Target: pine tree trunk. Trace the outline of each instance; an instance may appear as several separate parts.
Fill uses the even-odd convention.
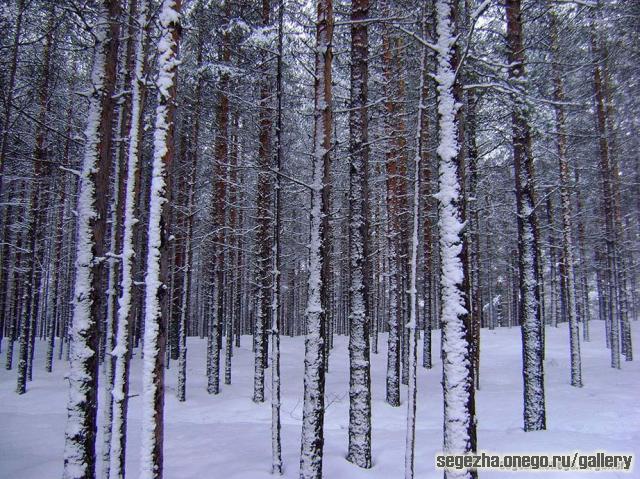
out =
[[[67,427],[65,434],[64,469],[63,479],[91,479],[95,477],[95,452],[97,395],[98,354],[99,350],[98,323],[100,302],[96,299],[100,294],[100,267],[96,257],[100,249],[96,243],[102,239],[100,227],[96,218],[98,214],[96,196],[98,191],[96,170],[109,167],[102,163],[100,124],[107,94],[105,81],[107,61],[109,22],[108,0],[104,0],[100,5],[94,33],[96,43],[91,78],[92,87],[85,133],[86,141],[78,194],[77,217],[77,232],[73,315],[70,328],[70,371],[68,376],[70,387]]]
[[[404,222],[404,195],[406,191],[404,180],[406,169],[404,126],[401,109],[399,105],[402,101],[404,85],[402,79],[398,76],[400,72],[397,48],[398,40],[391,32],[389,27],[385,27],[383,34],[383,74],[385,81],[385,133],[388,138],[386,148],[387,198],[387,242],[389,269],[388,274],[388,338],[387,361],[386,402],[395,408],[400,405],[401,362],[405,359],[402,351],[403,328],[399,327],[404,320],[403,302],[404,296],[403,280],[406,276],[405,265],[406,260]],[[386,2],[381,8],[385,15],[391,15],[389,6]],[[406,367],[402,369],[406,372]]]
[[[315,67],[314,94],[314,116],[313,175],[311,189],[309,272],[306,320],[304,390],[301,444],[300,479],[322,479],[323,437],[325,378],[325,318],[324,301],[327,279],[324,265],[328,258],[326,241],[328,204],[328,185],[330,158],[332,143],[332,68],[333,8],[332,0],[317,0]]]
[[[120,283],[120,295],[118,301],[115,347],[111,353],[114,359],[114,378],[112,390],[113,399],[110,449],[109,454],[109,479],[125,479],[125,459],[130,360],[131,328],[134,317],[132,306],[134,263],[134,227],[137,222],[136,207],[138,201],[139,185],[138,177],[139,173],[142,115],[144,92],[143,79],[145,62],[144,57],[144,41],[148,18],[147,0],[132,0],[130,7],[130,15],[132,19],[136,16],[138,28],[135,34],[135,43],[133,47],[134,65],[131,80],[131,119],[129,125],[126,159],[126,175],[123,186],[125,191],[122,227],[122,271]]]
[[[166,299],[166,284],[168,277],[167,241],[169,189],[167,173],[170,169],[173,156],[174,120],[177,60],[180,30],[180,0],[164,0],[159,17],[161,38],[158,47],[159,58],[158,99],[154,136],[154,148],[149,215],[145,303],[142,419],[140,475],[142,479],[161,479],[163,475],[163,452],[164,366],[166,342],[165,327],[167,316]]]
[[[256,316],[254,332],[254,381],[253,402],[264,402],[264,371],[266,364],[268,341],[267,331],[269,312],[269,287],[270,275],[269,270],[271,263],[271,220],[270,216],[272,187],[270,170],[271,166],[271,137],[272,121],[270,107],[271,90],[270,71],[266,58],[260,66],[261,70],[259,112],[259,147],[258,158],[259,166],[256,204],[257,224],[257,265],[255,281],[258,289],[256,299]],[[270,25],[270,0],[262,0],[262,25],[266,27]]]
[[[439,190],[436,196],[439,202],[439,225],[441,266],[442,349],[444,408],[444,432],[443,451],[449,454],[464,454],[476,450],[472,360],[467,327],[469,313],[465,307],[465,286],[469,273],[465,266],[463,224],[463,161],[460,154],[458,105],[461,101],[461,88],[454,72],[458,67],[459,58],[454,38],[457,34],[458,13],[456,3],[449,0],[438,0],[436,4],[437,20],[437,62],[436,81],[438,85],[439,141],[438,151],[439,161]],[[445,478],[470,478],[475,476],[475,471],[467,470],[445,470]]]
[[[405,442],[405,479],[413,479],[414,475],[417,384],[416,378],[417,370],[417,349],[418,345],[417,338],[418,306],[417,291],[419,237],[421,180],[423,174],[421,163],[425,154],[426,144],[424,144],[426,132],[426,127],[424,123],[426,119],[426,80],[427,56],[426,47],[423,46],[423,54],[421,59],[419,99],[416,132],[416,149],[414,159],[413,205],[410,268],[409,301],[409,322],[403,326],[407,329],[408,343],[408,361],[407,416],[407,426]],[[425,30],[424,25],[425,20],[423,17],[423,35]]]
[[[50,176],[50,172],[46,165],[46,152],[45,145],[48,120],[48,109],[51,51],[53,47],[53,25],[54,11],[49,13],[48,30],[43,51],[42,64],[42,79],[38,87],[39,110],[34,152],[34,174],[31,189],[28,230],[29,240],[26,279],[28,286],[24,291],[25,310],[20,333],[20,344],[18,365],[17,388],[18,395],[26,393],[26,380],[31,380],[34,348],[35,348],[35,327],[38,314],[38,304],[40,280],[44,253],[41,249],[41,230],[44,226],[46,208],[40,206],[44,198],[43,183],[46,176]]]
[[[368,294],[367,281],[369,249],[367,242],[368,236],[368,220],[366,216],[366,191],[368,187],[368,177],[367,173],[369,157],[368,132],[368,25],[361,20],[369,18],[369,0],[353,0],[351,8],[351,64],[351,96],[349,129],[350,155],[349,180],[349,279],[349,345],[350,375],[349,440],[347,460],[363,468],[371,468],[371,386],[369,340],[370,311],[368,307]]]
[[[25,0],[17,0],[16,8],[17,12],[11,55],[11,60],[9,72],[9,80],[6,86],[7,96],[5,101],[5,105],[3,123],[3,128],[0,147],[0,196],[2,196],[3,190],[4,167],[6,160],[8,148],[10,123],[13,105],[13,101],[17,68],[23,17],[25,8]],[[0,266],[0,272],[2,269],[0,264]]]
[[[543,359],[543,326],[540,315],[538,287],[538,255],[534,191],[534,177],[533,160],[531,152],[531,136],[528,121],[527,107],[524,101],[523,83],[526,82],[524,46],[520,0],[507,0],[505,5],[507,21],[507,41],[509,48],[509,78],[514,84],[518,92],[513,98],[512,128],[516,191],[518,234],[519,306],[519,317],[522,331],[524,396],[524,431],[532,431],[546,429],[546,422]]]
[[[284,0],[280,0],[278,7],[278,36],[277,45],[278,49],[276,87],[276,100],[277,104],[276,117],[276,158],[274,186],[274,232],[273,255],[272,300],[272,321],[271,334],[272,338],[271,371],[271,377],[272,399],[271,403],[272,419],[272,473],[282,475],[281,419],[280,420],[281,397],[280,357],[280,321],[282,309],[281,280],[281,207],[281,180],[280,175],[283,159],[283,109],[283,63],[284,11],[285,5]]]
[[[611,181],[611,172],[610,149],[607,132],[607,115],[603,82],[603,69],[599,60],[594,63],[593,77],[594,81],[594,95],[596,127],[598,132],[599,142],[599,165],[601,181],[602,207],[605,226],[605,258],[604,258],[607,295],[607,307],[605,308],[609,329],[608,333],[611,352],[611,368],[620,369],[620,340],[619,323],[617,319],[617,315],[613,312],[616,307],[615,302],[616,295],[615,286],[615,234],[613,220],[613,205],[614,199]],[[595,53],[600,51],[594,37],[592,35],[592,49]]]
[[[94,274],[100,293],[96,296],[98,316],[96,318],[100,332],[99,345],[99,361],[103,362],[108,344],[112,338],[112,325],[108,322],[113,319],[107,317],[108,303],[108,294],[102,293],[108,290],[108,276],[109,270],[107,256],[109,244],[108,225],[109,212],[112,198],[110,185],[114,167],[113,143],[114,137],[114,114],[117,109],[115,95],[120,37],[121,7],[121,0],[104,0],[109,16],[109,26],[106,50],[105,75],[104,81],[105,93],[100,121],[100,142],[99,149],[100,167],[96,173],[96,206],[97,218],[95,222],[96,248],[96,256],[101,259],[96,266]],[[115,187],[114,197],[118,194]]]
[[[574,262],[572,232],[572,209],[570,193],[569,165],[567,155],[565,114],[564,105],[565,100],[563,74],[560,70],[561,66],[558,43],[557,20],[555,12],[551,10],[551,33],[552,49],[554,56],[553,68],[554,72],[554,104],[556,119],[557,143],[560,177],[560,189],[562,212],[562,226],[564,269],[565,281],[567,288],[567,305],[570,339],[571,385],[577,387],[582,387],[581,359],[580,354],[580,338],[576,306]]]

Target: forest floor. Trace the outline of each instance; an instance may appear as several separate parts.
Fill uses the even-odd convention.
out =
[[[601,321],[593,321],[591,343],[581,343],[584,387],[578,390],[569,385],[568,325],[546,329],[546,377],[547,431],[525,433],[522,429],[522,389],[520,328],[482,330],[480,389],[477,393],[478,443],[481,450],[497,453],[558,453],[606,451],[612,453],[633,453],[635,469],[629,474],[606,472],[579,474],[575,472],[529,473],[482,471],[481,478],[570,478],[574,477],[613,478],[640,478],[640,362],[622,363],[621,371],[609,368],[609,353],[604,344],[604,329]],[[188,354],[187,402],[181,404],[175,399],[176,363],[172,363],[166,378],[165,479],[215,478],[230,479],[271,479],[270,386],[263,404],[252,403],[253,365],[250,337],[246,336],[233,358],[233,385],[223,385],[219,396],[209,396],[205,388],[205,341],[189,337]],[[66,368],[55,362],[53,374],[44,373],[44,343],[37,348],[34,378],[24,396],[15,395],[15,372],[0,369],[0,479],[45,479],[61,477],[67,397]],[[373,470],[362,470],[346,461],[349,401],[348,394],[349,367],[346,337],[336,337],[327,377],[324,464],[324,477],[330,479],[403,478],[406,413],[406,387],[402,387],[403,405],[396,409],[384,403],[386,336],[380,336],[380,353],[372,356]],[[282,433],[285,478],[297,478],[301,428],[304,338],[282,338]],[[441,362],[436,353],[431,371],[419,367],[416,445],[416,478],[441,478],[443,472],[434,470],[434,456],[442,443],[442,415]],[[138,355],[133,360],[127,456],[128,477],[138,477],[141,404],[141,363]],[[640,327],[634,322],[634,346],[640,349]],[[439,345],[439,332],[434,332],[433,345]]]

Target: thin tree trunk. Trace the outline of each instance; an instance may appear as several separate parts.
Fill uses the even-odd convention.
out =
[[[567,289],[567,308],[569,325],[570,341],[571,385],[577,387],[582,387],[582,382],[579,329],[576,308],[576,299],[574,281],[575,276],[574,269],[572,230],[572,208],[570,194],[569,165],[567,156],[565,115],[564,104],[565,100],[563,76],[560,70],[560,59],[558,49],[558,38],[556,13],[552,9],[550,13],[551,19],[551,36],[554,59],[553,67],[554,71],[554,105],[556,118],[557,142],[560,176],[560,189],[562,212],[562,226],[564,269],[565,281]]]
[[[272,300],[272,321],[271,334],[272,338],[271,375],[272,399],[271,403],[272,419],[272,473],[282,475],[282,458],[280,410],[281,406],[280,347],[280,321],[282,305],[281,288],[281,187],[280,172],[282,168],[283,156],[283,146],[282,142],[283,118],[282,104],[283,100],[283,62],[284,10],[285,5],[284,0],[280,0],[278,7],[278,54],[277,61],[276,94],[277,107],[276,114],[276,159],[274,185],[274,232],[273,255]]]

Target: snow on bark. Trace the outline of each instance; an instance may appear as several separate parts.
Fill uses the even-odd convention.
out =
[[[193,255],[191,241],[193,229],[193,221],[195,197],[195,185],[198,163],[197,154],[195,157],[191,166],[188,197],[188,207],[187,231],[185,243],[185,270],[182,280],[180,318],[178,337],[179,351],[178,363],[177,394],[178,401],[182,402],[186,400],[187,357],[187,317],[189,309],[190,289],[192,274],[192,257]]]
[[[524,427],[525,431],[546,429],[543,357],[544,344],[543,337],[543,328],[538,299],[537,272],[538,266],[536,228],[536,220],[534,206],[534,173],[531,149],[531,138],[527,115],[527,106],[524,101],[524,87],[526,83],[524,48],[520,0],[506,0],[507,42],[509,46],[509,78],[513,83],[513,87],[520,90],[513,98],[512,126],[518,232],[519,293],[520,291],[519,316],[521,323],[523,348],[524,414]]]
[[[401,340],[402,333],[401,326],[404,316],[403,299],[404,301],[403,283],[407,257],[404,227],[404,199],[405,156],[404,123],[400,105],[404,92],[404,81],[401,77],[401,72],[398,48],[399,40],[392,32],[388,24],[384,29],[382,38],[383,54],[382,53],[385,102],[385,132],[389,139],[386,146],[386,195],[387,211],[386,232],[388,267],[388,304],[387,321],[388,325],[387,350],[386,401],[389,405],[396,407],[400,406]],[[392,15],[389,2],[383,2],[380,7],[386,16]],[[406,368],[403,368],[402,379],[406,379]]]
[[[282,167],[283,151],[282,137],[283,129],[283,113],[282,109],[283,95],[283,52],[284,20],[284,0],[280,0],[278,7],[278,39],[277,44],[278,50],[276,84],[276,99],[277,105],[276,128],[276,172],[274,180],[274,238],[272,251],[273,261],[272,288],[272,336],[271,373],[272,399],[271,403],[272,417],[272,473],[282,475],[281,418],[280,420],[281,398],[280,352],[280,337],[279,322],[281,314],[281,187],[280,171]]]
[[[158,45],[158,57],[159,72],[157,82],[158,93],[154,137],[154,148],[149,209],[148,241],[145,302],[144,335],[143,355],[142,421],[140,475],[142,479],[162,478],[162,469],[164,385],[164,359],[165,345],[162,300],[166,287],[163,282],[167,267],[162,260],[166,237],[163,210],[167,201],[166,180],[167,168],[171,160],[173,127],[173,102],[175,98],[176,69],[179,63],[177,58],[180,14],[180,0],[164,0],[159,16],[161,36]]]
[[[419,107],[418,108],[416,134],[416,150],[414,158],[414,175],[413,208],[410,267],[409,304],[409,321],[407,325],[409,340],[408,362],[407,417],[407,425],[405,445],[405,479],[412,479],[414,475],[415,449],[416,403],[417,389],[416,375],[417,361],[417,338],[416,334],[418,301],[417,296],[417,277],[419,236],[418,238],[421,179],[421,162],[424,148],[423,139],[425,116],[426,93],[425,84],[426,54],[426,47],[423,46],[423,54],[421,58]],[[431,258],[425,258],[428,262]]]
[[[409,321],[405,326],[408,330],[408,340],[409,344],[408,357],[409,363],[408,367],[407,410],[407,423],[405,455],[405,479],[412,479],[414,475],[415,437],[417,384],[416,379],[417,353],[417,338],[416,334],[417,314],[417,263],[419,208],[419,195],[420,155],[416,153],[415,161],[414,199],[412,239],[411,248],[411,269],[409,293],[410,297],[410,314]]]
[[[472,447],[470,431],[472,418],[469,410],[472,381],[466,328],[464,319],[467,314],[463,289],[464,272],[462,257],[462,230],[464,226],[461,220],[461,180],[456,169],[460,146],[457,141],[458,129],[457,111],[460,106],[455,97],[456,73],[454,60],[456,36],[453,22],[452,0],[439,0],[436,4],[437,26],[437,69],[436,76],[438,99],[439,141],[437,152],[439,159],[439,191],[435,196],[439,203],[439,226],[441,261],[441,301],[444,414],[444,434],[443,449],[446,454],[462,454],[470,452]],[[471,470],[447,470],[444,476],[450,478],[472,478]]]
[[[352,45],[350,130],[349,209],[349,241],[350,275],[349,302],[349,343],[350,377],[349,440],[347,460],[363,468],[372,467],[371,452],[371,385],[369,335],[369,310],[367,302],[367,291],[365,278],[367,273],[366,263],[368,250],[366,242],[368,237],[366,213],[366,204],[367,174],[369,150],[368,143],[368,62],[368,26],[362,19],[368,18],[369,0],[354,0],[352,4],[351,19],[355,22],[351,28]]]
[[[333,17],[333,9],[332,0],[318,0],[317,7],[314,97],[314,134],[313,157],[313,177],[311,187],[309,270],[306,316],[304,391],[301,445],[300,479],[322,479],[325,368],[325,311],[323,305],[323,291],[326,286],[323,276],[323,263],[326,252],[327,208],[328,202],[327,185],[332,135],[332,97],[331,92]]]
[[[282,475],[281,427],[280,414],[281,399],[280,352],[280,335],[278,323],[281,308],[280,303],[280,279],[279,258],[280,254],[279,233],[277,231],[274,246],[273,264],[272,309],[272,321],[271,332],[272,340],[271,369],[271,378],[272,396],[271,401],[272,423],[272,473]],[[275,224],[276,228],[280,228],[279,212],[276,212],[276,219]],[[280,181],[278,177],[276,180],[276,195],[279,195]],[[275,207],[279,209],[279,199],[277,199]]]
[[[108,479],[110,467],[110,449],[112,438],[113,396],[112,392],[113,388],[115,368],[115,358],[111,353],[115,345],[117,287],[116,284],[118,280],[120,267],[118,255],[121,251],[119,226],[120,221],[119,216],[120,205],[122,164],[120,148],[116,148],[116,158],[113,165],[113,181],[115,186],[113,191],[110,215],[110,223],[109,242],[112,254],[108,257],[108,272],[106,300],[107,304],[107,309],[104,332],[105,353],[102,365],[103,369],[101,382],[102,392],[101,400],[102,414],[102,468],[101,475],[103,479]],[[124,106],[121,104],[118,110],[118,117],[116,131],[122,131],[122,123],[126,114]]]
[[[300,474],[301,479],[322,478],[322,463],[324,404],[324,316],[325,312],[322,306],[321,293],[323,287],[321,274],[322,266],[322,252],[324,237],[322,202],[323,152],[323,127],[321,115],[316,112],[316,129],[316,154],[314,158],[313,179],[311,198],[311,234],[309,262],[308,296],[306,314],[307,332],[305,340],[305,360],[303,417]],[[317,103],[321,102],[323,98],[317,98]],[[324,56],[320,52],[317,56]]]
[[[129,131],[126,173],[126,184],[123,228],[121,292],[118,300],[117,323],[115,346],[111,353],[115,360],[113,389],[112,387],[113,404],[110,452],[109,479],[122,479],[125,475],[126,418],[127,411],[130,352],[129,348],[130,328],[132,317],[133,261],[135,255],[134,246],[134,227],[138,221],[135,216],[136,198],[136,181],[140,154],[138,149],[142,115],[142,87],[144,63],[143,43],[147,21],[147,0],[139,0],[138,11],[138,29],[135,40],[135,61],[131,89],[131,121]]]
[[[387,236],[388,258],[388,323],[386,389],[386,402],[390,405],[396,407],[400,406],[400,342],[398,326],[398,321],[400,314],[400,308],[398,304],[398,292],[399,288],[398,283],[398,247],[397,243],[398,239],[394,237]],[[389,224],[395,220],[389,219],[387,227],[389,230],[393,227]]]
[[[256,267],[256,282],[258,287],[256,301],[256,314],[254,336],[254,387],[253,402],[264,402],[264,392],[265,370],[267,366],[268,346],[268,331],[269,299],[270,289],[271,241],[272,226],[271,221],[271,193],[272,189],[270,169],[272,165],[271,141],[272,119],[271,105],[272,97],[271,71],[267,61],[262,61],[259,69],[260,81],[258,123],[258,171],[256,205],[257,222],[256,241],[257,256]],[[267,30],[272,28],[270,17],[270,2],[266,0],[262,3],[261,28]]]
[[[580,354],[580,341],[574,280],[575,276],[572,233],[572,209],[570,193],[569,166],[567,155],[567,144],[564,103],[565,99],[564,90],[564,81],[562,75],[558,50],[557,25],[556,13],[553,9],[550,13],[551,21],[551,32],[552,50],[554,58],[553,66],[554,80],[554,106],[556,118],[558,156],[560,176],[560,192],[562,212],[562,223],[564,270],[567,291],[566,306],[568,318],[570,337],[571,385],[577,387],[582,387],[581,359]]]
[[[69,373],[69,397],[67,407],[68,416],[65,432],[63,479],[95,478],[95,440],[96,436],[98,345],[95,302],[97,294],[93,270],[96,264],[93,225],[96,219],[95,200],[95,177],[98,166],[100,139],[99,129],[103,105],[108,19],[108,12],[101,2],[94,29],[95,51],[91,75],[91,88],[85,133],[86,140],[79,186],[77,210],[77,231],[73,312],[70,328]]]

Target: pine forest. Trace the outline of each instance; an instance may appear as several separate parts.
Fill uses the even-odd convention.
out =
[[[0,477],[10,479],[262,479],[276,477],[307,479],[423,479],[640,477],[640,367],[633,357],[640,333],[640,1],[625,0],[0,0]]]

